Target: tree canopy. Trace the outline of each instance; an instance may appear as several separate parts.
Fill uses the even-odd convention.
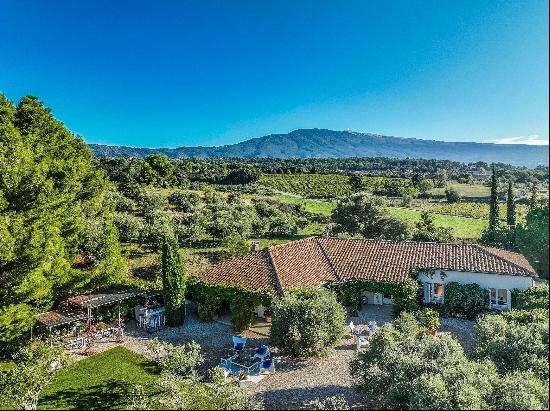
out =
[[[119,250],[115,247],[105,247],[106,242],[112,245],[118,242],[116,230],[109,216],[112,211],[105,193],[108,182],[103,173],[94,168],[91,151],[82,139],[70,133],[36,97],[25,96],[16,107],[0,93],[0,283],[0,341],[11,340],[30,328],[33,314],[50,307],[55,300],[101,276],[103,284],[118,276],[123,268]],[[97,222],[97,246],[89,256],[85,254],[88,249],[82,249],[84,237],[91,221]],[[87,270],[77,270],[77,261],[86,265]]]

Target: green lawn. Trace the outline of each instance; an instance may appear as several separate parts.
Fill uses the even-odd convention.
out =
[[[39,404],[39,409],[122,409],[127,408],[127,398],[136,385],[148,386],[152,384],[156,376],[157,370],[154,364],[141,356],[121,347],[116,347],[73,364],[60,372],[52,384],[43,392]]]
[[[459,239],[478,239],[487,226],[487,222],[485,220],[475,219],[464,217],[439,214],[435,213],[430,213],[433,217],[434,221],[437,226],[452,228],[455,236]],[[408,222],[412,225],[419,221],[422,211],[418,210],[403,208],[391,207],[389,210],[391,214]]]

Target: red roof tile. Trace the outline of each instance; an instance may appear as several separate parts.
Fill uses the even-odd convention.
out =
[[[238,284],[253,289],[269,287],[279,292],[299,287],[314,286],[329,281],[339,281],[354,278],[390,282],[402,282],[409,276],[412,270],[424,268],[526,276],[536,276],[534,269],[521,254],[472,244],[448,244],[406,241],[402,242],[383,240],[324,238],[311,237],[306,239],[270,247],[264,250],[221,262],[200,277],[206,281],[215,283]]]

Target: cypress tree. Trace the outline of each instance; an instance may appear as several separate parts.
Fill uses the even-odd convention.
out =
[[[171,235],[167,235],[164,239],[162,247],[162,271],[163,293],[165,308],[165,316],[167,325],[172,326],[182,325],[185,318],[185,297],[186,283],[182,264],[179,253],[179,248],[176,239]]]
[[[489,230],[494,230],[498,226],[499,218],[498,193],[498,183],[495,169],[493,166],[491,181],[491,194],[490,201],[489,224]]]
[[[507,198],[507,224],[510,226],[515,226],[516,224],[516,218],[515,203],[512,180],[510,180],[508,185]]]

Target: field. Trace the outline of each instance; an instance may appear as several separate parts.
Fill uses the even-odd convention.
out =
[[[117,347],[80,361],[61,371],[51,385],[43,392],[39,404],[39,409],[123,409],[128,407],[127,401],[129,396],[136,385],[146,386],[153,383],[157,372],[156,367],[143,357],[121,347]]]
[[[465,198],[488,198],[490,195],[490,187],[484,185],[479,183],[475,184],[449,183],[449,188],[457,190],[460,195]],[[445,188],[435,188],[430,191],[430,194],[435,195],[445,195]]]
[[[460,239],[469,240],[473,240],[479,238],[484,230],[487,226],[487,222],[483,219],[471,218],[453,215],[439,214],[440,213],[432,213],[435,223],[439,226],[452,228],[456,237]],[[294,204],[303,204],[308,211],[314,212],[325,216],[329,216],[336,205],[334,201],[306,200],[297,197],[286,195],[280,195],[275,197],[278,200]],[[389,208],[391,214],[406,221],[413,226],[420,218],[422,211],[420,210],[396,207]]]
[[[487,226],[487,222],[485,220],[475,219],[464,217],[447,215],[432,213],[433,218],[436,225],[441,227],[452,228],[455,237],[462,240],[475,240],[479,238]],[[391,214],[404,220],[413,226],[420,218],[422,211],[418,210],[404,208],[392,207],[389,209]]]
[[[272,175],[264,175],[260,178],[259,183],[279,192],[295,194],[307,198],[334,198],[348,195],[352,193],[352,189],[349,184],[349,176],[338,174],[274,174]],[[396,190],[410,185],[410,180],[403,178],[361,176],[362,185],[364,190],[373,192],[387,190]]]

